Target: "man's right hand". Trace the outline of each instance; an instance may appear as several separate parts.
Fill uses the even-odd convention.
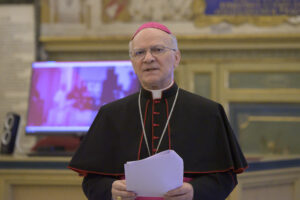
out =
[[[113,182],[112,187],[112,191],[111,189],[112,195],[112,199],[115,200],[134,200],[136,198],[136,194],[134,192],[128,191],[126,189],[126,181],[124,180],[117,180]]]

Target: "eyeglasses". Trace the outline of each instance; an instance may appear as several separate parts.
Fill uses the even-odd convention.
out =
[[[161,55],[167,51],[170,50],[176,51],[176,49],[175,49],[160,45],[155,45],[157,46],[153,46],[149,48],[138,49],[134,49],[129,53],[130,57],[131,57],[135,59],[140,59],[144,58],[147,53],[148,49],[149,49],[152,56],[157,56]]]

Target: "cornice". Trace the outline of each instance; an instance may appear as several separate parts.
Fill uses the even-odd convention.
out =
[[[124,37],[108,36],[106,37],[42,37],[41,36],[40,41],[46,51],[99,51],[103,50],[108,51],[119,51],[126,50],[128,49],[128,45],[129,37]]]
[[[300,34],[263,34],[257,35],[251,34],[245,35],[199,35],[195,36],[181,35],[177,36],[178,42],[181,50],[189,50],[193,51],[198,50],[202,51],[209,50],[236,50],[277,49],[300,49]],[[102,37],[41,37],[40,40],[46,51],[116,51],[128,51],[128,44],[130,36],[104,36]]]

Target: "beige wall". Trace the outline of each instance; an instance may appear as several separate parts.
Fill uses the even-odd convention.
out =
[[[197,26],[195,21],[173,21],[167,23],[178,37],[179,41],[179,46],[182,52],[182,61],[176,72],[176,80],[182,88],[195,92],[222,103],[230,116],[229,104],[233,102],[237,103],[300,104],[300,92],[299,88],[288,87],[284,88],[260,88],[248,89],[230,88],[229,83],[231,75],[237,72],[250,73],[290,73],[298,74],[300,70],[300,28],[298,23],[283,23],[274,25],[266,24],[228,24],[219,21],[219,24],[207,24],[203,26]],[[46,12],[50,13],[44,16],[46,26],[43,27],[43,35],[40,39],[42,49],[41,56],[44,60],[121,60],[128,59],[128,42],[130,35],[142,21],[134,21],[128,24],[120,22],[105,24],[100,19],[101,1],[87,0],[85,10],[79,10],[85,14],[77,19],[78,24],[60,23],[57,17],[47,18],[52,11],[47,7]],[[71,172],[51,170],[44,171],[28,170],[13,171],[9,170],[0,170],[0,192],[2,199],[24,199],[33,195],[38,199],[45,199],[54,196],[58,199],[84,199],[80,186],[81,179]],[[240,184],[231,196],[230,199],[299,199],[299,168],[245,173],[239,177]],[[22,67],[18,72],[8,64],[1,64],[2,76],[10,76],[10,82],[1,81],[1,96],[0,103],[3,108],[0,118],[0,123],[3,123],[5,113],[12,110],[21,113],[22,117],[26,120],[26,104],[30,79],[29,65]],[[245,154],[249,159],[285,159],[299,155],[282,154],[278,155],[268,153],[264,155],[257,155]],[[24,137],[24,121],[20,133],[21,154],[27,151],[34,142],[34,138]],[[23,79],[17,86],[21,92],[14,92],[12,81]],[[276,123],[281,121],[277,118],[268,118]],[[9,99],[3,97],[3,93],[8,95]],[[275,144],[269,143],[270,148]],[[300,134],[299,129],[295,132]]]
[[[203,15],[204,0],[190,0],[186,3],[195,7],[179,7],[178,2],[171,8],[167,8],[158,0],[156,5],[147,5],[157,8],[157,16],[161,16],[165,11],[172,12],[172,9],[178,8],[182,11],[179,19],[171,18],[164,22],[178,36],[179,44],[182,54],[182,61],[176,72],[176,81],[183,88],[217,101],[223,104],[229,116],[229,103],[265,103],[270,104],[275,103],[300,104],[300,89],[290,85],[276,88],[231,88],[230,83],[231,77],[238,73],[253,73],[270,74],[275,73],[290,74],[299,74],[300,66],[300,32],[299,23],[295,17],[280,17],[276,16],[264,18],[246,17],[227,18],[223,16],[213,17]],[[156,20],[155,16],[147,12],[140,14],[133,15],[135,7],[132,2],[126,3],[124,13],[113,20],[109,20],[109,8],[104,6],[110,1],[89,0],[85,1],[80,0],[72,1],[73,12],[62,12],[68,1],[46,0],[41,0],[41,36],[39,40],[41,48],[38,53],[43,60],[124,60],[128,59],[128,41],[133,31],[143,22],[147,19]],[[26,122],[27,101],[29,89],[30,75],[30,64],[27,60],[27,63],[17,67],[7,64],[1,64],[1,95],[1,108],[0,123],[3,123],[6,112],[13,111],[20,113],[23,119],[20,134],[20,153],[25,152],[34,144],[36,138],[24,137],[24,126]],[[33,8],[31,7],[28,16],[33,16]],[[289,77],[280,77],[286,81]],[[10,81],[2,81],[7,78],[8,76]],[[33,27],[28,26],[32,33]],[[299,81],[294,81],[298,87]]]
[[[81,186],[82,178],[75,173],[68,170],[34,169],[0,169],[0,200],[33,200],[37,199],[50,200],[67,200],[71,199],[78,200],[82,200],[86,199],[82,191]],[[292,168],[247,172],[238,176],[238,185],[227,199],[230,200],[251,200],[255,199],[260,200],[298,200],[300,196],[300,167],[292,167]],[[28,159],[22,158],[23,162],[31,162]],[[35,162],[39,162],[39,159],[35,159],[32,164]],[[4,160],[0,158],[0,162]],[[9,160],[14,161],[10,158]],[[15,159],[16,161],[20,159]]]

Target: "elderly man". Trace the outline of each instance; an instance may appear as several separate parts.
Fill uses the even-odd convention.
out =
[[[83,188],[85,194],[91,200],[101,199],[108,200],[112,199],[116,200],[145,199],[187,200],[197,199],[214,200],[225,199],[237,184],[236,173],[243,172],[247,164],[230,126],[223,108],[220,104],[191,93],[179,88],[174,81],[174,70],[179,64],[181,56],[177,46],[177,40],[167,27],[156,22],[148,22],[139,27],[129,43],[130,56],[135,72],[139,79],[141,86],[140,92],[103,106],[100,110],[82,143],[70,162],[70,168],[84,175]],[[163,198],[151,198],[137,197],[134,191],[126,191],[126,180],[121,180],[124,175],[124,164],[129,161],[142,159],[167,149],[174,149],[184,160],[184,182],[181,187],[173,189],[165,194]]]

